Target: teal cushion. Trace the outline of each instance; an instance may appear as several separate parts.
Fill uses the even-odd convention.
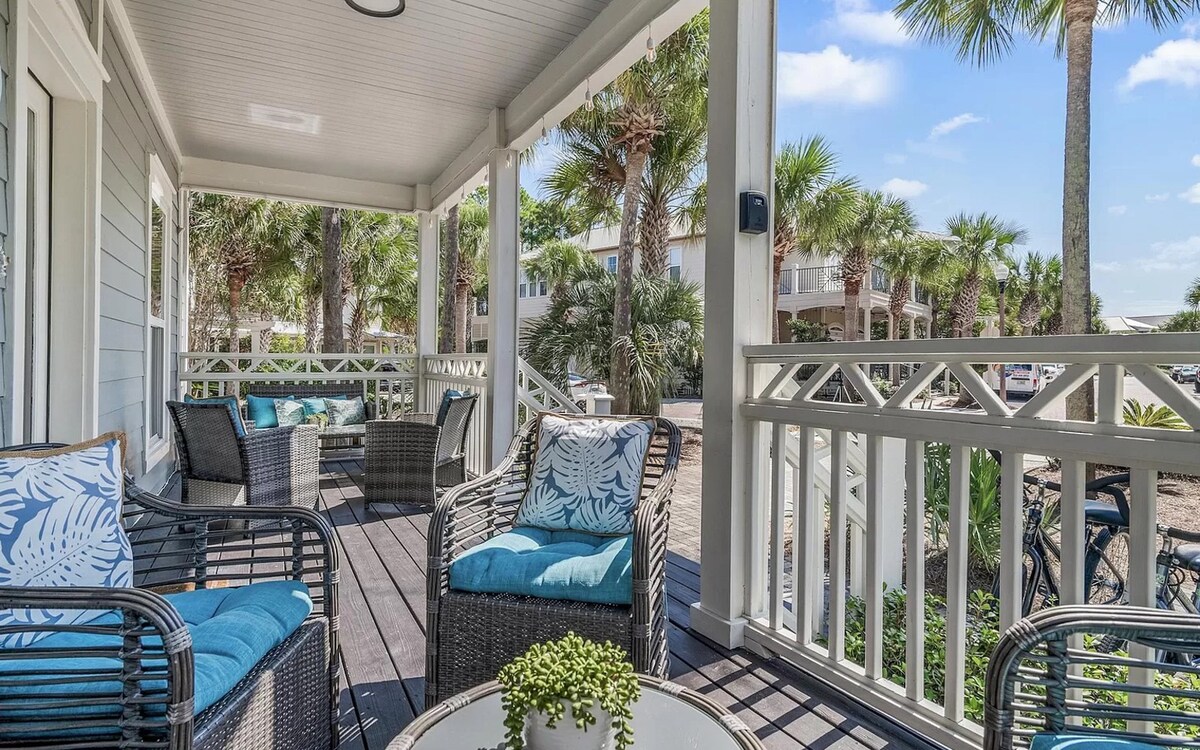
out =
[[[257,429],[273,428],[279,426],[276,414],[275,405],[276,398],[247,395],[247,414],[250,421],[254,422]],[[294,398],[289,395],[288,399]]]
[[[225,404],[228,406],[236,435],[240,437],[245,436],[246,432],[245,426],[241,417],[238,399],[234,396],[230,396],[206,398],[193,398],[189,395],[185,395],[185,403],[212,404]],[[252,414],[249,419],[253,420]]]
[[[1061,735],[1045,734],[1037,734],[1031,744],[1031,750],[1156,750],[1157,746],[1125,739],[1100,736],[1090,736],[1078,734],[1065,734]]]
[[[277,421],[277,426],[285,427],[290,426],[297,426],[305,423],[305,410],[301,401],[289,399],[277,399],[275,402],[275,410]]]
[[[84,443],[57,454],[18,455],[0,453],[0,587],[66,587],[95,586],[115,588],[132,586],[134,567],[131,546],[121,524],[123,474],[121,442],[114,432],[89,444]],[[25,627],[47,624],[84,623],[102,613],[97,611],[45,608],[0,608],[0,626]],[[26,630],[0,634],[0,648],[29,645],[48,636],[47,631]]]
[[[452,563],[450,570],[450,587],[457,590],[479,593],[505,593],[550,599],[605,604],[628,605],[632,602],[632,536],[602,537],[576,531],[556,531],[530,527],[521,527],[498,535],[469,550]]]
[[[309,416],[327,413],[326,403],[325,405],[326,398],[322,397],[301,398],[305,416]],[[336,399],[345,400],[349,397],[343,396],[333,396],[329,399]]]
[[[208,589],[169,595],[165,597],[177,610],[187,625],[193,644],[195,709],[197,714],[219,701],[270,651],[298,629],[313,610],[307,587],[300,582],[283,581],[259,583],[240,588]],[[100,657],[85,658],[72,656],[62,659],[0,660],[0,706],[6,699],[31,692],[50,693],[68,692],[73,696],[120,693],[121,686],[114,681],[72,682],[68,684],[17,687],[12,681],[19,671],[98,670],[108,673],[119,668],[119,660]],[[119,648],[122,640],[118,636],[59,632],[41,639],[35,646],[39,649]],[[119,717],[120,708],[100,699],[88,712],[98,717]],[[119,623],[120,614],[109,612],[90,621],[95,624]],[[147,680],[149,689],[162,690],[163,680]],[[163,712],[162,705],[151,705],[148,712],[159,715]],[[79,709],[70,709],[70,715],[79,716]],[[148,639],[158,646],[158,638]],[[9,709],[20,707],[9,702]]]
[[[449,389],[444,392],[436,417],[436,425],[439,426],[443,425],[448,414],[449,409],[453,399],[461,397],[465,394],[457,390]]]

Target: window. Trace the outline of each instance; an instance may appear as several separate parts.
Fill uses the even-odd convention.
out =
[[[669,251],[669,261],[668,276],[673,281],[677,281],[681,279],[682,259],[682,248],[678,247],[671,247]]]
[[[529,288],[528,279],[527,275],[523,272],[520,276],[519,293],[519,298],[523,299],[527,297]]]
[[[539,280],[538,287],[538,296],[545,297],[548,293],[548,287],[547,280],[543,278]]]
[[[147,470],[168,452],[168,434],[166,424],[166,403],[168,399],[169,355],[168,321],[171,301],[168,280],[171,274],[172,258],[174,190],[161,163],[156,156],[151,156],[149,191],[150,199],[147,218],[146,292],[146,406],[145,413],[146,453],[145,462]]]
[[[618,257],[616,254],[607,256],[606,261],[606,267],[609,273],[616,274],[618,269]]]

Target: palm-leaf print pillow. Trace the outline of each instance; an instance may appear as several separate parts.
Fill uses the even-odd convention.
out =
[[[112,433],[92,441],[54,452],[0,453],[0,586],[25,587],[128,587],[132,585],[133,565],[130,543],[121,525],[123,435]],[[0,609],[0,626],[79,623],[89,621],[103,612],[28,608],[24,609]],[[49,633],[29,630],[0,635],[0,648],[20,647],[32,643]]]
[[[638,503],[646,458],[656,425],[653,419],[622,419],[570,418],[546,414],[540,418],[535,457],[528,487],[517,516],[516,524],[555,530],[574,530],[597,534],[629,534],[632,530],[634,512]]]

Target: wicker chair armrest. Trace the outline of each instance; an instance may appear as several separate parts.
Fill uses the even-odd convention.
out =
[[[193,586],[203,589],[213,581],[246,582],[283,579],[305,582],[317,608],[332,620],[335,615],[340,560],[331,525],[315,510],[292,506],[219,506],[185,505],[139,488],[127,479],[125,525],[130,530],[138,576],[154,580],[154,585],[168,587]],[[246,524],[268,522],[257,530],[246,531]]]
[[[11,730],[21,739],[37,738],[67,743],[77,742],[79,729],[72,727],[94,725],[95,717],[90,711],[95,700],[71,700],[44,690],[47,679],[60,684],[102,678],[122,683],[122,694],[134,699],[125,706],[123,698],[113,698],[113,703],[122,702],[125,711],[133,711],[135,724],[150,732],[169,731],[171,748],[190,746],[194,716],[194,663],[191,637],[183,618],[165,598],[152,592],[134,588],[76,587],[0,587],[0,609],[31,609],[111,611],[121,614],[115,623],[105,625],[48,623],[0,626],[0,636],[21,632],[56,633],[83,632],[112,637],[119,645],[102,654],[120,662],[108,673],[100,675],[93,659],[84,667],[73,667],[79,656],[97,656],[99,652],[39,647],[37,642],[18,648],[0,649],[0,658],[10,665],[26,660],[54,659],[54,667],[45,674],[34,673],[7,680],[7,702],[21,706],[22,720],[0,722],[0,744],[14,739],[5,735]],[[135,716],[159,698],[165,707],[165,716]],[[166,680],[164,689],[148,688],[147,677],[158,674]],[[35,669],[46,670],[44,662]]]
[[[303,425],[251,430],[238,439],[243,449],[244,470],[261,473],[269,468],[272,463],[279,464],[279,456],[289,456],[294,445],[302,444],[311,439],[315,445],[315,440],[319,431],[316,425]],[[311,459],[314,464],[319,466],[319,454],[314,450],[311,454]]]
[[[1081,669],[1097,652],[1078,649],[1076,636],[1110,637],[1146,648],[1129,650],[1129,656],[1106,655],[1124,668],[1198,671],[1193,667],[1181,667],[1156,661],[1156,650],[1171,653],[1200,653],[1200,616],[1163,609],[1126,606],[1071,605],[1043,609],[1015,623],[1000,637],[988,666],[985,701],[985,750],[1008,750],[1013,747],[1014,734],[1031,734],[1028,720],[1019,732],[1015,720],[1030,698],[1025,694],[1018,696],[1018,684],[1029,679],[1029,668],[1050,672],[1049,681],[1056,684],[1045,691],[1044,704],[1036,709],[1043,731],[1113,735],[1111,730],[1089,729],[1067,721],[1067,682],[1072,664]],[[1120,716],[1111,712],[1125,710],[1121,708],[1107,709],[1103,716],[1124,722],[1136,719],[1179,725],[1188,724],[1193,732],[1200,727],[1200,712],[1184,716],[1175,710],[1137,709],[1138,715]],[[1123,737],[1152,744],[1176,745],[1174,738],[1137,734],[1128,730],[1117,733]],[[1076,716],[1098,707],[1090,701],[1081,708],[1074,704],[1069,710]],[[1200,690],[1181,690],[1190,696],[1177,696],[1200,702]],[[1108,686],[1104,692],[1121,693],[1121,686]]]

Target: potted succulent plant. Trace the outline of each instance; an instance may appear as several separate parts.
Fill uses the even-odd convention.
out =
[[[498,679],[503,689],[502,702],[505,713],[506,742],[509,750],[624,750],[632,744],[631,707],[640,697],[640,685],[625,651],[611,643],[597,644],[569,632],[562,640],[535,645],[500,671]]]

